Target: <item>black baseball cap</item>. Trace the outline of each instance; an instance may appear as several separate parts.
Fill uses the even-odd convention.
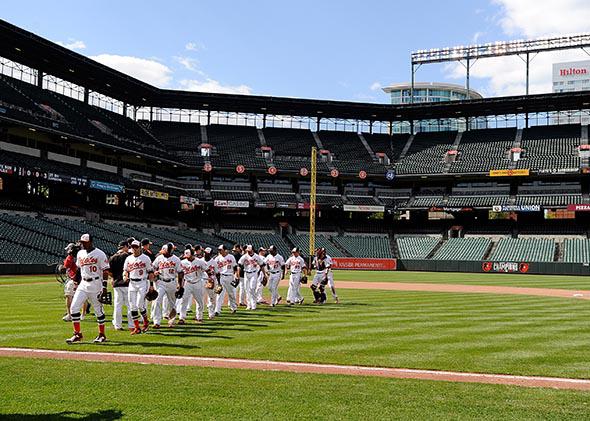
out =
[[[141,240],[141,244],[142,246],[149,245],[153,244],[149,239],[145,238]]]
[[[124,247],[128,247],[129,245],[128,241],[124,240],[123,240],[118,243],[118,248],[120,249]]]

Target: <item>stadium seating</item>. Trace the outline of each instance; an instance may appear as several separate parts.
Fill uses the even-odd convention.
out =
[[[410,237],[398,237],[396,240],[399,253],[399,258],[404,259],[425,259],[440,242],[440,238],[432,237],[418,237],[412,236]]]
[[[327,254],[333,257],[346,257],[345,253],[338,248],[334,243],[332,243],[328,237],[321,235],[317,235],[315,238],[315,244],[316,248],[322,247],[326,249]],[[290,234],[286,237],[292,242],[294,246],[299,247],[303,255],[307,255],[309,248],[309,235],[305,234]]]
[[[266,160],[257,154],[261,147],[256,127],[242,126],[233,126],[219,125],[218,124],[206,126],[208,141],[215,149],[211,157],[211,161],[214,167],[234,167],[239,164],[243,165],[247,168],[267,168]]]
[[[577,149],[580,144],[580,125],[562,125],[558,126],[539,126],[523,129],[523,135],[521,145],[523,150],[522,157],[517,163],[517,168],[527,168],[533,170],[540,170],[555,171],[569,169],[576,171],[580,166],[580,160]]]
[[[385,153],[393,163],[398,160],[408,140],[409,136],[408,134],[396,134],[391,136],[387,134],[375,133],[371,134],[367,133],[363,133],[363,136],[375,154],[380,153]]]
[[[281,236],[273,233],[242,232],[237,232],[233,231],[231,232],[221,232],[219,235],[225,239],[232,245],[236,243],[244,245],[249,244],[254,245],[256,252],[259,247],[267,248],[271,245],[276,245],[278,252],[286,259],[291,255],[289,246]]]
[[[141,122],[166,148],[172,155],[176,157],[182,162],[188,165],[201,167],[205,162],[200,152],[199,147],[202,143],[201,134],[201,127],[199,124],[178,122],[156,121],[149,122],[145,121]]]
[[[489,258],[494,261],[507,261],[540,262],[551,262],[554,260],[555,248],[555,243],[553,239],[543,238],[501,238]]]
[[[563,243],[563,261],[570,263],[577,263],[590,264],[590,239],[565,239]]]
[[[343,248],[352,256],[364,258],[393,258],[389,238],[386,236],[360,236],[346,235],[332,237],[332,240]]]
[[[405,156],[395,166],[396,172],[401,175],[408,174],[425,174],[442,173],[446,166],[444,159],[447,152],[451,149],[456,137],[457,132],[423,132],[416,134]]]
[[[474,130],[464,132],[458,147],[458,155],[455,161],[451,165],[450,172],[455,173],[475,173],[488,172],[493,169],[506,169],[510,167],[509,151],[514,142],[516,134],[516,129],[512,128],[505,129]]]
[[[275,156],[283,156],[281,157],[292,156],[309,157],[311,152],[311,147],[317,147],[317,145],[311,131],[303,129],[269,128],[264,128],[263,131],[267,146],[271,147]]]
[[[432,258],[434,260],[463,260],[470,261],[483,259],[491,243],[490,238],[475,237],[473,238],[451,238],[445,241],[442,245],[436,252]]]

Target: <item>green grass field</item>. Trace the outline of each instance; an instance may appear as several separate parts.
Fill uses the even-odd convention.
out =
[[[543,419],[548,420],[587,419],[590,402],[590,394],[582,392],[443,382],[386,379],[366,377],[318,375],[242,370],[183,367],[0,358],[0,419],[6,420],[131,419],[226,419],[237,420],[283,419],[370,420],[417,419],[445,420],[450,419],[505,420]]]
[[[427,272],[410,272],[406,271],[390,272],[368,271],[349,271],[342,270],[334,272],[336,281],[391,282],[422,283],[446,283],[450,284],[506,286],[550,288],[575,289],[590,289],[590,279],[583,276],[532,275],[514,274],[484,273],[465,273],[441,272],[437,273]],[[48,276],[0,276],[0,285],[25,283],[54,282],[54,275]]]
[[[107,325],[108,342],[102,345],[82,344],[68,347],[63,340],[71,334],[71,324],[61,321],[64,304],[61,287],[49,277],[0,278],[0,346],[161,354],[210,356],[433,369],[476,372],[590,378],[590,302],[572,299],[503,295],[339,289],[342,305],[262,307],[255,312],[225,313],[214,321],[155,331],[134,338]],[[59,414],[68,410],[82,413],[71,417],[89,419],[114,410],[101,419],[116,419],[117,414],[137,419],[144,409],[146,396],[156,388],[159,396],[172,396],[155,404],[153,418],[165,418],[172,414],[198,414],[200,418],[333,418],[435,418],[544,419],[587,418],[590,393],[420,381],[180,367],[157,367],[129,364],[44,361],[0,358],[0,419],[9,414]],[[336,279],[454,283],[449,274],[338,272]],[[105,403],[69,393],[50,400],[62,384],[73,389],[87,382],[88,386],[78,387],[84,394],[95,386],[108,394]],[[525,286],[559,287],[560,277],[514,276],[529,283]],[[508,285],[511,275],[473,275],[472,283]],[[117,384],[138,392],[143,381],[149,390],[131,400],[111,390]],[[82,324],[88,343],[97,331],[92,316]],[[214,388],[212,399],[203,402],[201,395]],[[196,396],[189,406],[181,406],[187,395]],[[564,277],[583,288],[583,279]],[[467,275],[455,283],[468,283]],[[306,301],[311,301],[309,290],[305,289]],[[23,401],[27,393],[35,398]],[[78,369],[88,373],[85,378]]]

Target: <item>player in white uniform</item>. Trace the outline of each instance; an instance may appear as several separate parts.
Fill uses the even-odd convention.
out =
[[[220,277],[220,284],[224,288],[217,298],[216,309],[215,313],[220,315],[226,294],[228,297],[228,303],[231,313],[235,313],[237,309],[235,285],[239,282],[239,276],[236,272],[237,268],[237,263],[233,255],[229,253],[226,247],[223,244],[218,247],[218,254],[215,259]]]
[[[325,287],[328,283],[328,273],[332,264],[332,259],[327,254],[325,248],[318,248],[313,261],[313,267],[315,268],[316,272],[311,285],[310,286],[314,295],[314,303],[324,304],[327,298],[325,291]]]
[[[81,308],[87,300],[91,303],[98,322],[99,334],[94,340],[94,343],[102,343],[106,341],[104,322],[105,322],[105,316],[101,300],[106,298],[107,292],[107,284],[109,264],[106,254],[101,250],[93,246],[92,237],[88,234],[83,234],[80,239],[82,249],[77,253],[76,260],[76,264],[80,270],[81,279],[74,295],[70,309],[70,313],[73,321],[74,333],[72,337],[65,341],[70,344],[81,341],[83,337],[80,327],[80,312]]]
[[[128,300],[130,307],[134,328],[131,333],[133,335],[147,331],[149,324],[147,314],[145,297],[148,290],[155,289],[153,284],[154,278],[153,269],[151,260],[147,255],[142,253],[141,243],[135,239],[131,244],[132,254],[127,257],[124,263],[123,272],[124,279],[129,282],[128,293]],[[140,314],[144,323],[140,329],[139,318]]]
[[[239,306],[247,306],[247,292],[246,294],[247,289],[245,285],[244,278],[244,274],[238,265],[238,271],[239,281],[238,285],[236,289],[236,300]],[[243,249],[240,245],[236,244],[233,248],[232,253],[236,261],[238,263],[244,253]]]
[[[287,297],[287,303],[291,305],[296,303],[301,304],[304,300],[300,292],[300,285],[301,277],[306,271],[306,267],[305,260],[300,255],[299,247],[292,250],[292,254],[285,263],[285,267],[290,271],[289,285]]]
[[[280,281],[284,278],[285,272],[285,260],[277,251],[276,246],[272,245],[268,248],[269,254],[266,256],[265,261],[269,274],[269,282],[268,284],[271,295],[271,304],[274,308],[281,300],[283,298],[279,296],[278,286]]]
[[[332,263],[333,263],[331,256],[330,256],[326,254],[326,258],[329,262],[329,267],[327,270],[327,275],[328,285],[330,288],[330,290],[336,304],[340,303],[339,302],[339,299],[335,289],[334,279],[334,275],[332,267]]]
[[[158,298],[152,302],[152,308],[153,328],[159,328],[162,320],[162,305],[165,295],[173,307],[176,300],[176,295],[182,295],[183,279],[183,275],[180,258],[173,254],[174,246],[171,242],[163,246],[160,256],[159,254],[154,261],[153,266],[154,274],[157,278],[156,287],[158,294]],[[173,326],[176,315],[176,310],[172,308],[169,318],[169,326]]]
[[[194,249],[186,249],[184,253],[184,258],[181,263],[184,275],[184,292],[181,305],[179,324],[184,324],[186,319],[187,313],[191,305],[193,298],[196,302],[196,319],[198,323],[202,322],[204,306],[204,281],[202,274],[206,271],[208,267],[204,260],[195,258]]]
[[[266,277],[266,273],[265,264],[261,256],[254,253],[252,245],[247,245],[245,254],[239,260],[238,264],[244,273],[244,286],[247,292],[247,310],[255,310],[257,303],[256,291],[258,284],[258,271],[263,270]]]
[[[208,298],[207,303],[208,317],[211,321],[216,315],[216,308],[218,296],[215,292],[215,288],[219,285],[219,272],[217,268],[217,263],[211,254],[213,250],[209,247],[204,249],[203,260],[207,266],[207,270],[203,272],[202,277],[206,283],[209,278],[213,283],[213,288],[205,288]]]
[[[258,283],[256,291],[256,299],[258,304],[268,304],[264,299],[263,295],[264,291],[264,287],[268,285],[268,277],[265,277],[265,273],[263,271],[260,267],[258,274]],[[267,255],[267,251],[264,247],[260,247],[258,253],[264,262]]]

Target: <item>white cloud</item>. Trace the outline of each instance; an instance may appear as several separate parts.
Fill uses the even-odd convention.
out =
[[[99,62],[150,84],[160,87],[167,87],[172,79],[172,70],[165,65],[156,61],[132,56],[125,56],[110,54],[102,54],[89,57]]]
[[[66,43],[59,41],[55,43],[61,46],[62,46],[71,50],[82,50],[86,48],[86,46],[84,42],[80,40],[68,39],[68,42]]]
[[[493,0],[501,6],[502,10],[499,22],[505,33],[511,36],[535,37],[568,34],[587,31],[590,18],[590,3],[586,0]]]
[[[376,81],[371,84],[369,88],[372,91],[376,91],[380,90],[383,86],[380,82]]]
[[[219,81],[208,78],[203,81],[191,79],[184,79],[180,81],[180,88],[185,90],[203,92],[235,94],[242,94],[247,95],[252,94],[252,89],[246,85],[240,85],[234,86],[221,84]]]
[[[198,60],[189,57],[181,56],[175,56],[174,59],[186,69],[192,71],[198,71]]]
[[[538,0],[492,0],[493,3],[499,5],[501,9],[497,21],[506,36],[512,38],[532,38],[587,31],[590,19],[590,2],[583,0],[562,0],[558,1]],[[525,63],[517,55],[504,57],[483,59],[476,62],[471,69],[472,86],[476,85],[477,78],[485,83],[479,90],[485,96],[521,95],[525,93]],[[532,59],[529,74],[529,94],[546,93],[552,91],[552,63],[588,59],[587,55],[580,50],[565,50],[539,54]],[[444,69],[445,74],[452,79],[465,81],[465,68],[458,62],[447,64]],[[474,41],[480,38],[482,34],[478,32],[473,37]]]
[[[203,43],[197,42],[188,42],[185,46],[185,50],[190,51],[200,51],[205,50],[205,47]]]

